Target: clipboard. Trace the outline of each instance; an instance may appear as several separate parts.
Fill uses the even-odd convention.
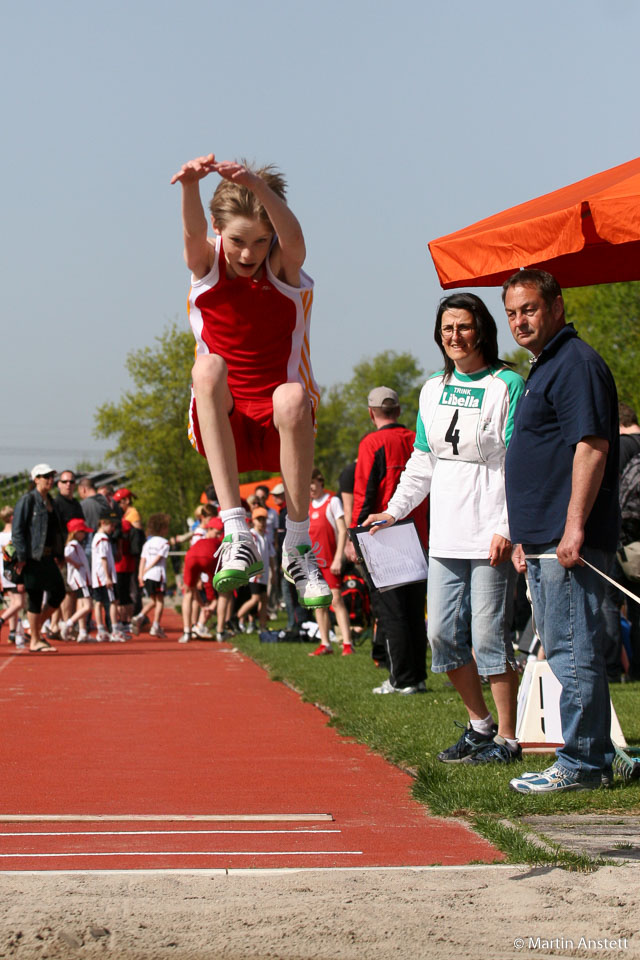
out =
[[[407,518],[377,532],[374,537],[370,533],[370,527],[357,527],[349,529],[349,536],[354,546],[358,560],[362,567],[369,588],[382,592],[410,583],[424,581],[428,575],[428,561],[413,520]]]

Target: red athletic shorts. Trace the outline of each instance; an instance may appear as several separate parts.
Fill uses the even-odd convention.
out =
[[[253,399],[234,399],[234,407],[230,417],[230,421],[234,438],[239,472],[260,469],[271,472],[278,472],[280,468],[280,437],[273,421],[273,406],[272,397]],[[201,455],[206,456],[202,442],[199,426],[195,399],[192,389],[189,416],[190,429],[189,434],[192,445]]]
[[[340,589],[342,585],[342,577],[333,574],[330,569],[329,563],[324,567],[320,566],[322,574],[329,587],[333,589]]]
[[[186,587],[194,590],[203,573],[207,574],[210,579],[214,576],[216,562],[214,554],[219,545],[219,541],[206,538],[199,541],[190,548],[185,557],[183,573],[183,580]]]

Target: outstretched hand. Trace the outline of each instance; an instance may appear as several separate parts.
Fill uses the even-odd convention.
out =
[[[183,165],[179,171],[172,177],[170,183],[173,184],[177,182],[184,184],[197,182],[216,170],[217,166],[214,154],[210,154],[196,158]]]
[[[261,178],[241,164],[234,161],[222,161],[213,165],[213,169],[223,178],[251,189],[263,182]]]

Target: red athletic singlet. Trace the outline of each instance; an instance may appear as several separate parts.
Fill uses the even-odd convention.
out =
[[[311,501],[309,506],[310,528],[310,538],[312,544],[319,543],[319,549],[317,555],[325,561],[324,567],[320,562],[320,568],[325,579],[329,586],[337,589],[341,583],[340,578],[335,576],[330,569],[335,553],[337,543],[336,534],[327,513],[332,497],[328,495],[325,502],[320,507],[314,507]]]
[[[277,433],[271,425],[274,436],[261,436],[269,427],[272,413],[271,398],[276,387],[287,382],[300,382],[309,396],[315,418],[319,392],[310,364],[309,331],[314,282],[304,272],[300,272],[301,287],[291,287],[273,275],[267,256],[260,278],[228,278],[221,237],[217,236],[213,267],[204,278],[192,281],[188,302],[189,319],[195,337],[197,354],[215,353],[225,359],[228,369],[228,385],[234,400],[233,428],[241,470],[260,466],[264,469],[279,469]],[[190,415],[190,440],[198,451],[204,454],[199,434],[195,404],[192,399]],[[263,456],[270,460],[269,464],[260,462]]]

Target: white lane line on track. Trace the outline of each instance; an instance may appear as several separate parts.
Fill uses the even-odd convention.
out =
[[[241,835],[245,836],[281,834],[293,835],[312,834],[316,835],[323,834],[334,834],[341,833],[341,829],[305,829],[283,830],[221,830],[154,830],[120,831],[111,830],[97,831],[40,831],[0,832],[0,837],[44,837],[63,836],[67,837],[86,836],[97,836],[168,835]]]
[[[334,817],[330,814],[307,813],[293,814],[264,813],[262,814],[108,814],[0,814],[0,823],[29,822],[178,822],[333,822]]]
[[[10,658],[4,661],[0,667],[0,673],[10,665],[10,664],[17,654],[13,654]]]
[[[178,875],[202,877],[225,876],[245,877],[250,878],[254,876],[277,876],[294,873],[314,873],[327,874],[334,873],[401,872],[413,873],[430,872],[453,872],[468,871],[472,873],[490,870],[511,871],[523,874],[532,870],[529,864],[478,864],[445,866],[441,865],[338,867],[224,868],[187,868],[77,869],[29,870],[21,869],[0,871],[0,876],[8,877],[23,876],[36,876],[42,879],[53,876],[63,876],[70,879],[87,876],[102,876],[128,878],[133,876],[140,877],[173,876]]]
[[[312,851],[303,851],[167,851],[135,852],[97,852],[27,853],[0,853],[0,859],[22,859],[45,858],[52,859],[67,858],[106,857],[140,857],[163,856],[182,856],[186,857],[197,856],[243,857],[294,856],[334,856],[363,855],[363,851]]]

